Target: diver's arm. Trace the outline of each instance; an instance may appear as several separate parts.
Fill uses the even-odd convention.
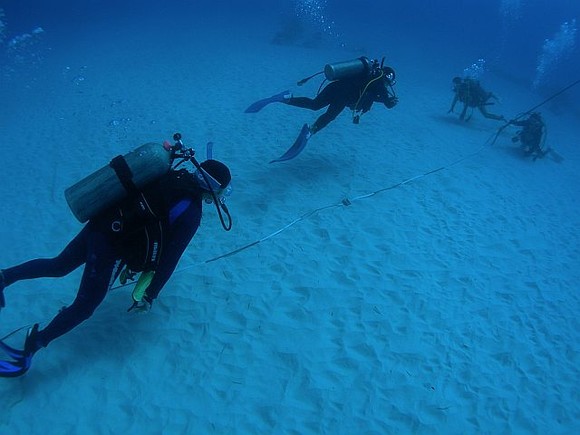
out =
[[[452,113],[453,112],[457,102],[459,101],[459,96],[457,92],[456,92],[451,105],[450,109],[449,109],[448,113]]]
[[[374,101],[372,102],[377,102],[382,103],[386,105],[388,101],[389,101],[391,96],[386,86],[382,83],[380,83],[374,87],[375,89],[372,100]]]
[[[525,127],[528,123],[528,121],[526,120],[518,121],[514,119],[515,120],[510,120],[509,119],[508,124],[520,127]]]
[[[398,103],[398,99],[393,93],[389,92],[389,89],[382,83],[375,87],[377,88],[372,96],[372,100],[367,104],[368,107],[363,108],[363,112],[367,112],[371,107],[374,102],[383,103],[386,107],[390,109],[394,107]]]
[[[391,109],[397,105],[399,101],[397,97],[393,95],[391,96],[389,96],[389,99],[383,104],[389,109]]]
[[[388,88],[385,86],[381,86],[381,91],[379,95],[379,99],[375,100],[381,102],[389,109],[390,109],[396,106],[398,102],[398,99],[394,93],[389,92]]]
[[[166,232],[159,263],[156,269],[152,280],[146,291],[147,296],[151,301],[157,298],[159,294],[173,273],[181,257],[198,229],[201,217],[200,210],[194,205],[190,205],[186,211],[176,220]]]

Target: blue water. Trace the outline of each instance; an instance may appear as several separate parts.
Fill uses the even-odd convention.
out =
[[[39,25],[47,31],[43,38],[55,43],[77,38],[99,25],[110,26],[121,25],[125,22],[157,22],[169,31],[179,32],[180,26],[191,26],[192,20],[210,23],[217,17],[226,30],[229,23],[242,23],[247,29],[272,31],[273,27],[297,17],[307,32],[322,33],[326,42],[351,47],[373,46],[382,47],[388,52],[396,52],[399,46],[411,51],[413,41],[419,49],[423,40],[438,45],[443,49],[453,47],[462,52],[470,52],[473,59],[485,58],[489,69],[511,75],[522,80],[534,81],[545,39],[553,39],[562,24],[577,19],[580,15],[580,4],[574,0],[542,1],[510,0],[485,2],[476,0],[448,0],[440,2],[378,2],[370,0],[359,0],[355,2],[324,0],[298,0],[273,2],[253,0],[241,2],[220,0],[216,1],[127,1],[120,4],[97,1],[80,2],[59,0],[51,3],[29,0],[3,3],[7,21],[6,40],[27,33]],[[573,46],[549,65],[550,71],[540,85],[548,89],[555,89],[577,77],[580,67],[577,34]]]
[[[426,128],[442,119],[451,136],[460,130],[468,138],[481,133],[494,133],[497,124],[488,124],[475,114],[472,130],[461,130],[451,117],[444,118],[450,98],[450,80],[455,75],[475,75],[492,91],[500,80],[506,115],[524,112],[580,80],[580,35],[576,29],[580,24],[580,2],[576,0],[495,1],[473,0],[406,1],[368,0],[278,0],[173,0],[143,1],[0,0],[4,25],[0,30],[0,128],[2,152],[1,190],[4,202],[0,265],[22,261],[34,255],[54,255],[78,228],[62,199],[62,192],[68,185],[96,167],[118,152],[116,146],[126,149],[155,137],[167,137],[175,130],[189,128],[184,133],[191,141],[216,140],[216,154],[230,158],[238,173],[251,175],[246,179],[234,181],[234,196],[248,216],[236,216],[236,222],[250,222],[249,227],[233,241],[219,238],[220,251],[203,252],[204,258],[188,258],[189,263],[206,259],[255,240],[272,230],[268,225],[270,216],[284,210],[283,223],[292,221],[298,213],[296,208],[284,209],[291,201],[281,196],[270,198],[263,184],[283,184],[287,190],[298,189],[310,177],[314,186],[312,196],[294,198],[294,203],[304,201],[305,206],[315,208],[336,200],[329,195],[346,193],[350,188],[338,183],[347,178],[355,185],[363,170],[351,166],[351,148],[330,159],[322,147],[308,146],[300,162],[313,162],[310,167],[297,166],[306,172],[283,172],[294,166],[284,166],[277,172],[266,167],[266,162],[283,153],[303,123],[314,116],[296,111],[293,125],[286,126],[276,118],[268,118],[267,114],[254,118],[242,128],[232,122],[243,116],[242,111],[252,101],[284,90],[287,83],[292,86],[296,80],[316,71],[328,60],[348,59],[362,55],[381,56],[398,71],[398,86],[402,93],[399,110],[405,113],[418,111],[417,124],[409,125],[404,118],[400,125],[389,126],[388,137],[407,147]],[[211,366],[203,375],[203,381],[211,385],[212,377],[234,379],[237,390],[211,396],[213,402],[208,405],[208,397],[200,393],[193,402],[193,409],[184,412],[167,433],[197,433],[198,421],[202,432],[229,433],[237,429],[241,432],[263,431],[269,433],[314,433],[327,427],[329,433],[360,433],[377,433],[376,428],[393,427],[404,433],[430,433],[438,427],[414,418],[413,411],[421,406],[407,397],[375,397],[376,402],[393,404],[385,409],[370,400],[364,404],[374,424],[369,430],[363,419],[349,419],[349,407],[324,408],[324,415],[318,415],[316,407],[301,409],[301,404],[308,403],[308,396],[303,402],[290,400],[283,405],[292,411],[284,415],[284,422],[277,422],[277,404],[272,404],[256,418],[259,423],[239,415],[231,418],[229,411],[237,406],[236,413],[244,410],[239,401],[257,402],[269,396],[268,377],[260,377],[262,368],[266,373],[274,372],[273,379],[280,374],[271,366],[252,366],[254,377],[245,378],[245,367],[227,352],[234,345],[222,346],[221,342],[211,342],[211,332],[198,335],[210,349],[207,353],[219,354],[216,373]],[[554,301],[540,307],[521,302],[521,306],[530,310],[526,315],[508,312],[490,314],[490,323],[497,318],[504,320],[502,326],[509,330],[512,318],[533,318],[538,313],[558,313],[558,305],[562,300],[570,302],[566,307],[573,312],[578,305],[577,288],[560,288],[559,283],[572,281],[580,268],[574,239],[561,246],[543,246],[543,231],[549,232],[576,226],[578,213],[561,214],[554,209],[554,215],[535,217],[534,199],[522,202],[520,214],[530,213],[529,221],[549,222],[534,233],[531,241],[513,240],[500,234],[489,234],[500,247],[506,237],[514,245],[521,244],[522,257],[538,251],[546,257],[531,266],[526,261],[515,259],[513,265],[492,265],[490,275],[496,270],[514,269],[515,282],[505,282],[505,273],[499,277],[492,276],[486,284],[509,298],[508,291],[501,286],[516,286],[516,294],[534,286],[529,276],[541,269],[542,275],[534,280],[543,283],[555,281],[553,292],[538,300],[545,301],[554,296]],[[494,392],[481,387],[482,402],[478,399],[479,391],[463,391],[461,385],[449,396],[464,398],[471,406],[464,409],[452,402],[459,416],[456,426],[451,416],[441,433],[477,432],[477,424],[470,425],[470,412],[477,413],[481,421],[490,420],[487,425],[479,426],[482,431],[491,433],[510,432],[510,428],[528,433],[540,433],[554,427],[553,433],[574,433],[580,427],[578,393],[563,397],[570,400],[562,404],[559,397],[546,395],[550,407],[537,403],[538,410],[525,410],[524,415],[514,426],[507,425],[507,415],[516,415],[520,394],[538,395],[537,391],[520,379],[526,377],[507,363],[509,375],[514,377],[513,400],[494,401]],[[542,106],[552,120],[562,120],[553,136],[562,140],[561,147],[566,151],[562,178],[557,178],[556,163],[549,162],[522,173],[510,153],[507,161],[504,155],[485,154],[485,164],[492,162],[486,169],[503,174],[513,174],[512,181],[524,191],[527,186],[544,184],[556,190],[560,189],[568,200],[566,210],[577,210],[578,186],[577,178],[569,176],[578,161],[578,138],[580,134],[580,83]],[[52,347],[46,351],[48,367],[65,370],[54,375],[42,364],[32,367],[40,384],[4,384],[0,386],[5,401],[21,415],[27,413],[26,407],[31,395],[51,397],[44,389],[69,376],[68,370],[76,364],[75,358],[67,358],[77,349]],[[385,147],[386,151],[377,161],[386,160],[385,177],[362,192],[398,183],[411,175],[435,168],[430,161],[439,162],[437,153],[429,151],[430,142],[418,140],[415,149]],[[545,389],[569,391],[579,381],[577,368],[579,351],[577,342],[565,343],[557,342],[553,349],[561,349],[569,364],[562,372],[576,374],[566,379],[558,379]],[[531,334],[549,342],[551,337],[566,337],[578,322],[572,317],[541,320],[539,332],[534,329]],[[456,212],[448,220],[455,223],[463,200],[471,205],[478,200],[466,193],[451,192],[448,198],[435,201],[429,211],[436,215],[444,205]],[[23,213],[36,205],[25,198],[40,194],[42,207],[35,209],[42,223],[34,232],[20,225],[20,214],[12,212],[16,199]],[[332,378],[315,380],[299,379],[290,360],[288,372],[300,398],[310,393],[310,382],[321,387],[332,398]],[[413,253],[412,247],[408,248],[411,265],[416,257],[425,258],[430,268],[433,264],[462,263],[456,258],[440,258],[439,250],[431,257],[427,255],[431,243],[422,231],[425,250]],[[479,310],[477,298],[470,302],[472,311],[461,312],[462,306],[456,309],[457,324],[468,324],[470,312],[487,318],[487,308]],[[341,146],[335,131],[348,127],[338,120],[319,138],[322,143]],[[90,409],[99,411],[101,392],[91,381],[82,388],[93,400],[88,400]],[[311,344],[307,336],[280,345],[280,354],[299,352],[302,344]],[[97,336],[93,345],[100,350],[91,352],[88,345],[80,348],[91,356],[80,359],[88,366],[91,358],[107,360],[99,346],[101,337]],[[348,401],[351,388],[355,398],[368,398],[354,382],[346,387],[337,380],[338,389]],[[228,44],[236,45],[240,41],[255,42],[256,52],[228,52]],[[501,203],[505,198],[490,190],[481,192],[483,216],[488,202]],[[30,310],[39,318],[45,318],[54,312],[54,305],[31,304]],[[259,262],[275,263],[281,255],[274,246],[271,252],[263,251],[264,258],[256,260],[255,272],[259,274]],[[388,369],[375,361],[377,367],[364,369],[363,382],[375,383],[374,370],[384,375]],[[385,232],[409,231],[407,218],[402,218],[397,224],[386,224]],[[156,395],[147,390],[148,379],[131,379],[138,393]],[[412,351],[405,351],[409,343],[402,339],[396,344],[401,350],[401,359],[409,358],[413,364]],[[302,237],[310,241],[315,233],[325,240],[324,217],[319,227]],[[124,424],[129,425],[133,416],[131,406],[120,406]],[[98,314],[83,326],[83,331],[94,330],[103,317]],[[10,413],[0,413],[0,427],[10,428],[13,421]],[[14,326],[30,320],[22,320],[14,313],[0,320]],[[501,359],[509,360],[509,348],[504,353],[484,356],[492,364]],[[291,306],[300,295],[300,289],[296,290],[297,297],[293,298],[293,289],[287,290],[282,299]],[[387,380],[396,383],[409,381],[401,369]],[[163,389],[163,377],[168,373],[149,373],[159,389]],[[468,165],[465,185],[482,174]],[[255,154],[266,154],[263,165],[256,159],[248,159],[244,146]],[[225,266],[216,276],[244,276],[245,271],[228,271]],[[433,216],[426,212],[424,216],[410,216],[408,220],[417,225]],[[171,395],[160,411],[165,419],[171,415]],[[249,391],[240,386],[242,377],[251,385],[262,387],[260,391]],[[465,154],[476,140],[464,139],[459,155]],[[44,155],[58,155],[58,165],[44,164]],[[436,115],[426,114],[425,104],[434,94],[432,112],[441,112]],[[180,327],[186,331],[186,341],[190,330],[202,328],[194,322]],[[228,296],[214,302],[218,313],[227,304]],[[132,363],[143,350],[137,345],[130,350]],[[140,324],[142,336],[147,336],[155,326]],[[157,74],[162,74],[167,90],[157,88]],[[396,204],[389,204],[389,209],[405,208],[402,195]],[[344,268],[348,269],[349,251],[335,254],[346,261]],[[251,352],[242,352],[238,356],[251,365]],[[389,423],[398,422],[395,426],[376,424],[383,414]],[[228,89],[218,102],[216,88],[222,86]],[[299,323],[288,322],[293,328],[287,333],[298,335]],[[264,228],[251,226],[250,212]],[[398,271],[384,266],[386,276],[396,276]],[[259,80],[253,80],[254,62],[260,70]],[[397,289],[393,289],[393,304],[406,295],[398,296]],[[416,285],[428,288],[432,284],[427,278]],[[447,162],[457,158],[453,150],[448,150]],[[363,283],[373,292],[379,285],[375,283]],[[554,191],[540,187],[541,195],[550,195]],[[365,315],[370,319],[378,310],[370,308]],[[422,188],[418,188],[411,193],[422,199]],[[450,349],[462,356],[464,349],[456,349],[451,342]],[[478,370],[474,367],[473,384],[477,386]],[[408,84],[408,76],[425,82]],[[8,303],[17,305],[16,297],[12,292]],[[403,258],[407,247],[395,247]],[[126,394],[133,402],[138,394],[131,391]],[[462,279],[453,277],[459,288],[464,285]],[[113,317],[108,310],[99,314],[109,319]],[[298,373],[305,363],[297,357]],[[471,287],[488,286],[469,280]],[[534,366],[536,360],[532,358],[530,371],[541,370]],[[273,278],[272,286],[277,287],[282,279]],[[273,133],[287,136],[282,139],[272,139]],[[266,178],[265,182],[256,187],[252,182]],[[520,274],[517,268],[523,265],[530,268]],[[77,285],[74,279],[66,282],[73,289]],[[164,91],[176,99],[167,102]],[[236,418],[244,423],[243,428],[236,427]],[[270,71],[267,79],[263,79],[262,70]],[[518,96],[511,99],[510,85]],[[550,360],[553,355],[549,352],[541,360]],[[560,300],[555,290],[560,290],[565,294]],[[553,178],[537,181],[547,173]],[[316,349],[310,351],[317,357],[323,358]],[[13,246],[21,248],[15,253],[7,247]],[[233,299],[244,300],[246,294],[238,295]],[[245,275],[249,282],[260,278]],[[554,330],[542,327],[553,322]],[[437,230],[425,232],[435,238]],[[272,51],[260,52],[266,44]],[[506,225],[520,226],[509,219]],[[152,48],[150,58],[146,49],[149,44]],[[552,278],[551,265],[558,271]],[[0,331],[11,330],[3,323]],[[423,90],[425,94],[414,93],[415,88]],[[326,315],[322,307],[315,314]],[[53,426],[53,433],[59,433],[59,426]],[[35,135],[37,126],[44,136]],[[29,309],[20,301],[20,310]],[[382,234],[376,237],[378,246],[381,242]],[[15,188],[22,194],[15,199]],[[299,427],[306,420],[311,426]],[[409,323],[408,327],[412,336],[413,325]],[[363,125],[371,129],[372,121]],[[267,347],[260,343],[255,343],[258,348]],[[253,409],[262,410],[258,402]],[[227,404],[222,410],[220,399]],[[103,144],[102,148],[95,147],[94,143]],[[420,321],[412,313],[408,317]],[[165,81],[168,75],[176,80]],[[349,367],[342,367],[350,376]],[[432,137],[438,139],[439,129]],[[226,348],[224,360],[219,359]],[[86,159],[79,165],[79,157]],[[58,342],[66,342],[68,335]],[[178,403],[183,409],[185,401]],[[278,271],[278,264],[271,268]],[[71,430],[67,425],[62,431]],[[324,300],[321,306],[331,302]],[[166,334],[176,331],[170,328]],[[186,369],[178,366],[178,372]],[[159,313],[168,314],[160,308]],[[285,325],[283,320],[276,325]],[[373,116],[379,111],[373,109]],[[261,320],[251,319],[261,324]]]

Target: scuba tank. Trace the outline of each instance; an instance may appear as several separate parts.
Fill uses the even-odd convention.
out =
[[[357,59],[325,65],[324,69],[324,73],[327,80],[332,81],[357,76],[369,76],[372,70],[372,63],[368,58],[363,56]]]
[[[123,156],[117,156],[107,165],[65,190],[65,198],[72,212],[82,224],[125,198],[125,197],[165,174],[170,170],[172,161],[171,152],[158,143],[147,143]]]
[[[311,79],[319,75],[324,74],[325,78],[319,89],[319,93],[325,81],[334,81],[349,78],[357,77],[363,79],[370,79],[375,78],[381,75],[383,71],[384,57],[380,63],[376,60],[372,60],[364,56],[359,58],[347,61],[330,64],[326,64],[323,70],[304,78],[297,82],[297,86],[302,86]]]

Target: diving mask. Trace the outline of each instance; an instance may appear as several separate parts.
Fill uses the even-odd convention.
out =
[[[226,200],[226,198],[230,196],[232,192],[232,188],[230,184],[226,188],[215,191],[214,192],[216,196],[216,197],[220,204],[224,204]],[[213,203],[213,199],[212,195],[208,192],[203,194],[203,197],[206,204],[209,204]]]
[[[213,202],[213,198],[211,194],[212,190],[219,202],[223,204],[225,201],[226,197],[230,196],[232,191],[231,183],[224,188],[222,188],[221,183],[218,181],[210,174],[202,168],[197,170],[193,173],[199,185],[206,193],[204,193],[204,199],[207,204],[211,204]]]

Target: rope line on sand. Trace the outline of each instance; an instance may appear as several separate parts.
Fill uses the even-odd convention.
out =
[[[457,159],[449,164],[430,170],[387,187],[376,190],[370,193],[357,196],[353,198],[345,198],[336,203],[317,208],[307,212],[277,230],[262,238],[242,246],[229,252],[222,254],[201,262],[181,268],[175,273],[184,271],[200,265],[217,261],[237,254],[272,238],[292,227],[298,223],[314,215],[326,210],[343,207],[347,207],[358,201],[364,200],[381,193],[401,187],[416,181],[422,178],[452,167],[462,162],[479,154],[485,147],[483,144],[477,151]],[[486,145],[489,141],[489,138],[485,143]]]

